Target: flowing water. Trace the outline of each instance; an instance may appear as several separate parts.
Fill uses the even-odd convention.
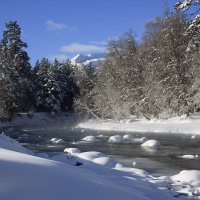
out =
[[[131,135],[136,138],[146,137],[149,139],[155,139],[161,142],[161,148],[154,150],[141,147],[139,143],[128,142],[115,144],[107,142],[110,136],[119,134],[123,135],[128,134],[124,132],[117,132],[86,130],[76,129],[64,127],[65,128],[35,128],[25,129],[15,128],[11,130],[5,130],[5,133],[11,137],[16,139],[25,146],[37,152],[47,152],[49,155],[62,153],[66,147],[74,147],[78,148],[82,151],[100,151],[129,166],[143,169],[155,176],[176,174],[182,170],[187,169],[196,169],[200,170],[200,159],[196,159],[192,160],[188,159],[181,159],[179,156],[187,154],[200,155],[200,136],[196,136],[196,139],[191,139],[191,135],[168,134],[142,133],[129,133]],[[89,135],[95,135],[93,136],[104,135],[98,138],[97,141],[89,143],[79,141],[83,138]],[[53,138],[60,138],[64,140],[64,143],[60,144],[53,144],[50,140]]]

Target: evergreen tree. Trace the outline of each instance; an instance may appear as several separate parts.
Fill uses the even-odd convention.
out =
[[[31,84],[31,69],[27,52],[23,49],[27,48],[27,44],[21,40],[21,29],[15,20],[10,22],[6,24],[6,29],[3,33],[3,37],[0,43],[1,65],[0,63],[1,77],[1,81],[4,83],[0,85],[1,94],[6,88],[7,92],[0,96],[0,101],[3,102],[6,106],[7,102],[7,96],[11,96],[9,106],[2,107],[3,113],[7,112],[6,118],[12,118],[13,113],[16,111],[24,111],[29,110],[30,106],[30,102]]]
[[[60,63],[56,60],[52,63],[49,62],[48,59],[44,58],[40,61],[42,62],[37,62],[34,70],[36,78],[35,81],[35,89],[34,87],[35,92],[36,106],[38,111],[46,112],[50,112],[53,114],[63,111],[63,112],[70,111],[73,109],[73,102],[75,94],[77,90],[76,84],[74,82],[73,73],[73,69],[71,65],[68,61],[64,63]]]

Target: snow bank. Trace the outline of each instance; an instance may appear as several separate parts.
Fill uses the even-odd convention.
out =
[[[100,152],[88,152],[78,153],[78,150],[70,148],[65,150],[72,153],[77,152],[77,156],[63,154],[52,156],[51,160],[37,157],[26,153],[23,147],[19,148],[20,144],[9,138],[1,135],[0,140],[0,199],[7,200],[13,199],[18,200],[39,200],[44,199],[53,200],[57,199],[61,200],[70,199],[83,200],[81,199],[109,200],[113,199],[118,200],[126,199],[127,200],[152,200],[162,198],[162,200],[177,199],[172,196],[169,190],[161,190],[157,189],[155,184],[150,183],[150,180],[156,182],[157,178],[151,177],[148,173],[143,170],[132,168],[124,167],[102,153]],[[181,181],[183,184],[187,183],[195,187],[200,181],[200,172],[197,171],[189,172],[183,172],[170,178],[172,182]],[[77,167],[74,166],[78,159],[87,160],[91,163]],[[4,149],[12,147],[12,150]],[[45,155],[39,154],[39,155],[45,157]],[[183,177],[190,177],[184,179]]]
[[[147,184],[136,191],[124,186],[120,186],[112,181],[107,180],[97,175],[73,166],[59,162],[44,159],[3,149],[0,149],[0,175],[1,179],[0,184],[0,199],[7,200],[13,199],[18,200],[39,200],[44,199],[53,200],[57,199],[61,200],[72,199],[80,200],[85,199],[108,200],[112,199],[119,200],[124,199],[128,200],[139,199],[143,200],[147,199],[148,194],[147,193],[149,188]],[[158,191],[151,192],[155,195],[161,195],[162,193]],[[169,196],[164,194],[164,199],[168,200]]]
[[[160,142],[156,140],[148,140],[141,145],[142,147],[153,148],[159,148],[160,146]]]
[[[1,122],[0,125],[5,126],[44,126],[48,125],[49,126],[54,126],[62,124],[69,125],[76,123],[76,115],[72,113],[61,113],[54,116],[48,113],[40,112],[33,112],[31,115],[27,113],[18,113],[17,115],[12,122],[4,123]]]
[[[180,117],[175,117],[170,119],[160,120],[155,119],[153,120],[147,120],[143,118],[139,119],[134,118],[132,119],[128,119],[119,121],[115,120],[90,120],[80,123],[75,127],[79,128],[90,129],[98,130],[113,131],[134,132],[141,132],[168,133],[177,133],[190,134],[194,135],[199,134],[200,136],[200,115],[199,113],[195,113],[188,118],[184,116]]]
[[[0,148],[1,148],[14,151],[27,154],[33,155],[33,152],[25,148],[19,144],[16,140],[12,139],[9,137],[5,135],[1,134],[0,135]]]

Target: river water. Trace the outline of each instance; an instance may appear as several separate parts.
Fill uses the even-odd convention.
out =
[[[56,128],[31,128],[27,129],[19,128],[14,128],[11,130],[5,130],[5,133],[11,137],[16,139],[25,146],[37,152],[44,152],[50,155],[63,153],[63,150],[67,147],[74,147],[78,148],[82,151],[100,151],[120,162],[124,163],[128,166],[143,169],[155,176],[168,175],[174,175],[185,169],[196,169],[200,170],[200,159],[195,159],[193,160],[180,158],[180,156],[189,154],[200,155],[200,136],[196,136],[196,139],[191,139],[191,135],[178,134],[140,133],[128,133],[136,138],[146,137],[149,139],[155,139],[160,141],[161,145],[160,149],[152,150],[141,147],[139,143],[134,143],[130,142],[113,144],[114,143],[107,143],[110,136],[119,134],[123,135],[128,134],[124,132],[120,132],[85,130],[69,128],[65,127],[61,128],[54,127]],[[97,137],[98,141],[90,143],[80,142],[80,140],[89,135],[93,135],[95,136],[102,135],[105,137]],[[60,144],[53,144],[50,140],[53,138],[60,138],[64,140],[64,143]]]

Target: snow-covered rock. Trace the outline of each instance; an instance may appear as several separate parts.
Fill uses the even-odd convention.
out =
[[[197,136],[193,135],[192,134],[191,139],[195,139],[196,137]]]
[[[132,140],[133,136],[129,134],[127,134],[123,136],[123,139],[126,140]]]
[[[180,158],[187,159],[198,159],[200,157],[197,155],[182,155],[184,156],[180,156]]]
[[[108,142],[113,143],[121,143],[123,141],[123,137],[120,135],[113,135],[115,136],[111,136],[108,141]]]
[[[71,155],[81,153],[80,149],[76,148],[65,148],[64,151],[64,153],[71,154]]]
[[[86,136],[86,137],[82,139],[82,141],[89,142],[95,142],[96,140],[97,139],[93,136]]]
[[[172,176],[171,175],[171,180],[176,183],[184,185],[189,184],[187,185],[195,186],[199,186],[200,184],[200,170],[185,170],[181,171],[179,174]]]
[[[160,142],[156,140],[148,140],[141,145],[142,147],[153,148],[159,148],[160,146]]]
[[[51,140],[50,141],[54,144],[63,144],[64,142],[64,140],[63,139],[55,138],[51,138]]]

